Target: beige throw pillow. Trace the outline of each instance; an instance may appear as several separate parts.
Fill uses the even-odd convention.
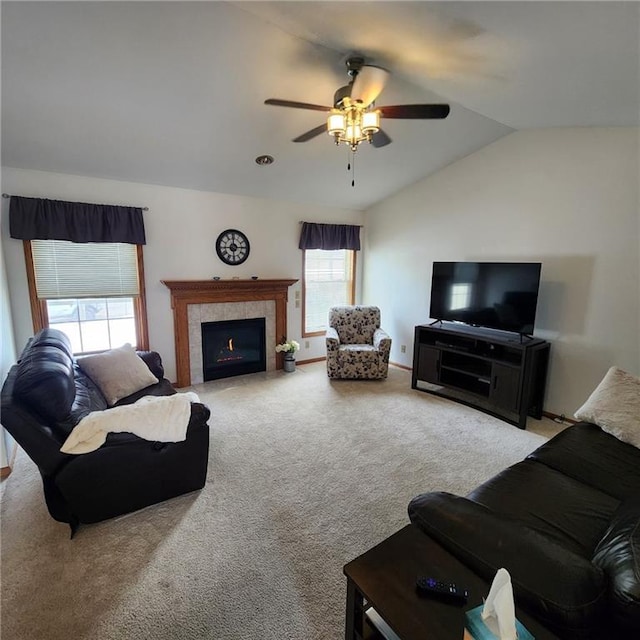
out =
[[[578,420],[595,423],[608,433],[623,441],[640,448],[640,379],[616,367],[611,367],[603,379],[586,401],[576,412],[575,416]]]
[[[119,400],[159,381],[151,372],[145,363],[136,353],[131,345],[127,343],[121,347],[102,353],[78,358],[78,365],[95,383],[100,389],[109,405],[113,405]]]

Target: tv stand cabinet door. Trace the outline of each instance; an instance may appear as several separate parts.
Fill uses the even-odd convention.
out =
[[[520,369],[494,362],[492,366],[492,377],[490,395],[491,403],[495,406],[498,411],[507,411],[511,413],[518,413],[520,409],[519,405],[520,373]]]
[[[420,345],[419,350],[418,379],[430,383],[439,384],[439,369],[441,350],[436,348]]]

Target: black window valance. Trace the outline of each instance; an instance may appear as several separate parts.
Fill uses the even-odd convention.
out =
[[[71,202],[45,199],[12,196],[10,204],[10,237],[25,240],[63,240],[79,243],[97,242],[102,243],[115,243],[146,244],[142,208]]]
[[[356,225],[332,224],[323,224],[319,223],[303,222],[300,237],[299,248],[304,250],[310,249],[336,250],[341,249],[360,250],[360,227]]]

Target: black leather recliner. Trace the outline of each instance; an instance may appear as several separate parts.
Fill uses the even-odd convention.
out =
[[[606,639],[640,637],[640,449],[620,441],[593,424],[581,423],[564,430],[520,462],[506,469],[463,497],[441,492],[425,493],[414,498],[409,505],[410,520],[489,582],[501,566],[511,573],[515,601],[562,639]]]
[[[128,433],[109,434],[106,443],[96,451],[79,455],[61,453],[60,448],[75,425],[89,412],[107,409],[107,402],[95,383],[81,371],[73,357],[69,340],[63,332],[50,328],[42,331],[29,341],[16,365],[12,367],[2,388],[1,398],[2,424],[39,468],[43,481],[46,503],[51,516],[58,521],[69,523],[73,534],[80,523],[93,523],[132,511],[203,487],[206,480],[209,444],[209,408],[200,403],[192,403],[186,441],[171,443],[152,442]],[[177,392],[165,377],[160,355],[150,351],[138,353],[160,382],[118,401],[117,405],[129,404],[146,395],[170,395]]]

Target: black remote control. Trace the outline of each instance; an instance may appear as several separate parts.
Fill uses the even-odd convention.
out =
[[[416,589],[420,595],[439,599],[445,602],[461,605],[466,603],[469,595],[468,590],[459,587],[454,583],[444,582],[432,577],[418,577],[416,584]]]

